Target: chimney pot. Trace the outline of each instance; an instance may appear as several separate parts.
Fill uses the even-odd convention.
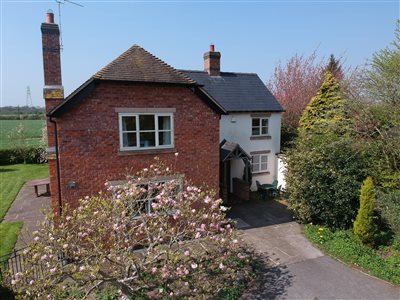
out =
[[[54,14],[52,10],[50,9],[47,11],[46,22],[47,23],[53,24],[54,22]]]
[[[210,44],[210,52],[214,52],[215,51],[215,47],[214,44]]]

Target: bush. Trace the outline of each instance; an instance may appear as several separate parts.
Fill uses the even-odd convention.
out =
[[[398,241],[400,238],[400,191],[399,190],[389,193],[383,193],[381,192],[377,194],[377,202],[378,210],[381,216],[388,225],[395,235]]]
[[[373,243],[374,239],[377,229],[375,222],[375,198],[374,187],[373,182],[371,177],[367,177],[367,179],[363,183],[360,193],[360,206],[353,228],[354,232],[359,239],[365,244],[369,244]]]
[[[45,155],[46,149],[43,147],[23,147],[25,148],[2,149],[0,149],[0,165],[4,165],[22,163],[42,163],[46,162]]]
[[[347,139],[343,139],[327,141],[322,141],[318,143],[309,140],[313,137],[305,137],[301,140],[298,140],[295,147],[287,152],[285,159],[287,166],[286,176],[289,208],[293,211],[296,218],[304,223],[311,222],[325,225],[332,228],[351,228],[359,206],[359,191],[363,180],[367,174],[364,156],[352,148],[351,141]]]

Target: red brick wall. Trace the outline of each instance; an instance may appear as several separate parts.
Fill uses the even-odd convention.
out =
[[[57,24],[42,23],[41,29],[42,33],[43,58],[44,74],[44,79],[45,85],[62,85],[61,74],[60,46],[59,38],[60,40],[60,35],[59,28]]]
[[[68,202],[75,206],[79,198],[96,193],[104,188],[105,180],[118,180],[125,179],[126,174],[131,174],[153,163],[156,155],[171,164],[175,162],[175,152],[179,153],[176,166],[177,171],[183,174],[197,185],[207,184],[218,191],[219,181],[219,115],[212,110],[188,88],[180,86],[101,82],[89,97],[57,120],[60,152],[61,192],[63,202]],[[168,153],[120,155],[119,150],[119,128],[118,113],[114,111],[116,107],[141,108],[145,107],[160,108],[175,108],[174,119],[174,137],[175,149]],[[57,187],[55,176],[51,176],[51,188],[54,192]],[[77,185],[74,190],[67,187],[69,181],[76,181]],[[57,198],[53,192],[53,210],[57,210]],[[55,175],[55,164],[50,164],[50,173]]]

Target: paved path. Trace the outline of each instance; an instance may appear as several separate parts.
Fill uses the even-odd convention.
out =
[[[36,197],[33,187],[28,187],[26,183],[21,189],[18,194],[12,205],[8,211],[4,219],[5,222],[18,221],[22,221],[24,224],[16,244],[15,248],[18,249],[25,247],[28,243],[32,241],[32,232],[38,229],[40,222],[44,221],[44,215],[41,211],[45,210],[50,211],[51,207],[51,202],[50,197],[42,196]],[[45,187],[39,187],[39,193],[45,192]]]
[[[286,207],[274,201],[264,202],[257,201],[234,207],[230,213],[232,218],[239,218],[238,226],[241,227],[241,238],[255,249],[264,260],[266,264],[263,275],[247,292],[241,299],[363,299],[400,299],[400,288],[362,273],[326,256],[309,242],[302,233],[302,226],[292,221],[291,215],[287,212]]]

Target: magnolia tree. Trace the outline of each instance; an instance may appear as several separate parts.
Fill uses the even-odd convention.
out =
[[[233,283],[249,278],[250,271],[245,265],[250,261],[238,243],[235,231],[225,217],[225,207],[221,206],[221,199],[216,200],[213,193],[191,185],[172,173],[170,168],[157,160],[155,164],[131,177],[123,184],[116,186],[106,183],[107,192],[80,200],[78,207],[73,210],[66,206],[58,226],[49,219],[35,235],[33,244],[25,251],[27,258],[23,271],[8,279],[12,289],[22,298],[30,298],[49,299],[76,294],[76,290],[87,295],[93,294],[106,284],[116,287],[122,295],[145,295],[151,298],[180,297],[192,297],[199,295],[211,297]]]

